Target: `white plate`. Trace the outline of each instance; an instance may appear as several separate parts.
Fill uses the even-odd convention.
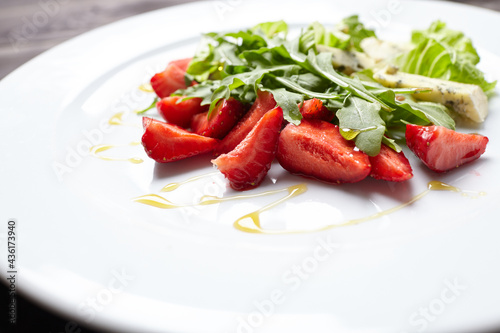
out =
[[[481,132],[491,139],[482,159],[442,176],[428,171],[408,152],[416,177],[402,185],[372,180],[352,185],[331,186],[289,175],[275,164],[263,185],[250,193],[281,189],[294,184],[307,183],[308,191],[269,210],[261,216],[264,225],[274,220],[279,228],[287,222],[304,229],[316,223],[333,223],[367,216],[396,206],[425,191],[428,181],[439,180],[471,192],[431,192],[411,206],[362,224],[320,232],[285,235],[248,234],[232,228],[234,220],[283,197],[284,193],[209,206],[164,210],[133,202],[133,197],[158,192],[166,184],[213,172],[208,156],[159,166],[147,158],[141,146],[125,146],[101,152],[102,156],[141,157],[145,163],[135,164],[125,161],[106,161],[86,154],[90,146],[101,144],[127,144],[141,139],[140,119],[131,111],[148,103],[153,97],[137,89],[170,60],[191,56],[202,32],[245,28],[262,21],[284,19],[296,30],[314,20],[333,23],[356,12],[384,38],[405,40],[413,28],[423,28],[437,18],[470,35],[482,56],[481,66],[492,80],[500,77],[500,45],[495,32],[500,30],[499,13],[442,2],[330,1],[251,1],[219,1],[184,5],[141,15],[92,31],[52,49],[14,72],[0,83],[1,118],[0,213],[2,245],[5,241],[7,219],[18,219],[18,289],[36,301],[82,323],[116,331],[209,332],[392,332],[478,330],[500,324],[498,313],[500,306],[500,251],[498,213],[500,181],[498,174],[500,150],[500,104],[497,96],[491,100],[490,115],[484,125],[460,130]],[[232,196],[221,176],[213,175],[186,184],[164,196],[178,203],[191,203],[203,194]],[[106,126],[108,120],[118,112],[124,112],[123,121],[131,126]],[[1,277],[6,277],[6,246],[1,245]]]

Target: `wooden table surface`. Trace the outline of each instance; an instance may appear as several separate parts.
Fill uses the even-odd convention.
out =
[[[64,41],[94,28],[137,14],[182,3],[195,1],[193,0],[90,0],[0,0],[0,79],[30,59],[50,48]],[[18,322],[16,332],[69,332],[80,333],[93,331],[79,326],[73,329],[69,323],[68,319],[58,317],[33,304],[21,296],[18,296]],[[456,2],[464,3],[500,11],[500,0],[457,0]],[[7,311],[2,308],[0,314],[1,318],[0,332],[8,332],[12,327],[6,325]],[[7,289],[2,284],[2,294],[0,294],[0,303],[7,299],[6,295]],[[32,24],[36,21],[37,25]]]

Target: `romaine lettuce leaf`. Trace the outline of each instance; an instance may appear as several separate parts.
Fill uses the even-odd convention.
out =
[[[485,78],[483,72],[476,67],[480,59],[478,54],[470,39],[461,32],[447,28],[445,23],[436,20],[427,30],[417,30],[412,33],[412,42],[416,45],[414,49],[396,58],[395,62],[403,72],[458,82],[478,85],[487,93],[493,90],[496,86],[496,82],[488,82]]]

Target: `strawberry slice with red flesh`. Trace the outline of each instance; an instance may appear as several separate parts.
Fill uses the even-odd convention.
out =
[[[223,154],[212,161],[225,176],[229,181],[231,188],[238,191],[242,191],[255,188],[260,185],[269,170],[274,159],[278,140],[283,118],[283,112],[280,107],[276,107],[265,114],[240,144],[233,150],[227,154]]]
[[[221,154],[230,152],[244,139],[266,112],[276,107],[276,102],[271,93],[263,91],[258,91],[256,100],[250,109],[245,115],[224,138],[215,150],[215,155],[217,156]]]
[[[157,162],[161,163],[165,163],[183,159],[193,156],[212,151],[219,141],[212,138],[206,137],[189,132],[175,125],[162,122],[148,117],[143,117],[143,126],[145,131],[142,137],[142,143],[148,156]]]
[[[364,153],[356,149],[354,143],[346,140],[341,136],[338,126],[321,120],[309,120],[303,119],[300,125],[288,124],[282,131],[279,138],[276,156],[282,167],[292,173],[310,177],[330,183],[352,183],[360,181],[370,174],[371,168],[368,156]]]
[[[162,98],[170,96],[174,92],[179,89],[183,89],[187,88],[184,77],[188,66],[192,58],[187,58],[170,62],[166,68],[163,72],[157,73],[151,78],[150,82],[153,89],[158,97]]]
[[[210,105],[200,105],[203,99],[199,98],[193,98],[182,100],[184,96],[170,96],[161,99],[156,105],[159,114],[169,123],[185,128],[189,127],[192,119],[194,115],[207,111]]]
[[[395,182],[402,182],[411,179],[413,175],[411,166],[408,160],[402,151],[398,153],[386,145],[382,144],[381,149],[379,154],[373,157],[369,155],[369,159],[372,166],[370,176],[377,179]]]
[[[314,98],[306,101],[299,105],[300,111],[302,115],[303,119],[320,119],[329,122],[331,122],[335,116],[334,113],[329,110],[324,106],[322,101],[318,99]]]
[[[247,110],[244,104],[233,98],[221,100],[208,117],[208,112],[198,114],[193,117],[191,123],[191,128],[193,132],[201,135],[219,139],[224,138],[241,118]]]
[[[489,140],[487,137],[477,134],[467,134],[454,131],[441,126],[421,126],[409,124],[406,127],[406,134],[405,134],[407,145],[414,154],[425,164],[432,170],[438,172],[444,172],[450,170],[477,159],[484,153]]]

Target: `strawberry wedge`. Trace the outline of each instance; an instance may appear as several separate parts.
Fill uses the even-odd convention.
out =
[[[407,145],[414,154],[426,165],[432,170],[436,172],[444,172],[453,169],[477,159],[484,153],[489,140],[487,137],[477,134],[467,134],[454,131],[441,126],[421,126],[409,124],[406,127],[406,134],[405,134]]]
[[[352,183],[360,181],[370,174],[371,168],[368,156],[363,152],[356,150],[353,143],[344,139],[340,134],[338,126],[321,120],[302,120],[301,125],[288,124],[282,131],[279,138],[278,147],[276,156],[282,167],[292,173],[310,177],[330,183]]]
[[[276,107],[265,114],[240,144],[233,150],[227,154],[223,154],[211,161],[225,176],[228,180],[231,188],[238,191],[242,191],[255,188],[260,185],[270,168],[275,156],[278,139],[283,119],[283,112],[280,107]]]
[[[143,126],[145,131],[142,137],[142,143],[148,156],[157,162],[162,163],[166,163],[187,158],[196,155],[204,153],[211,152],[217,144],[218,140],[211,138],[198,135],[187,131],[175,125],[165,123],[148,117],[143,117]]]
[[[217,156],[231,151],[244,139],[266,112],[276,107],[276,103],[271,93],[263,91],[258,91],[256,100],[250,109],[245,115],[223,139],[215,150],[215,155]]]
[[[150,82],[153,89],[158,97],[162,98],[170,96],[174,92],[179,89],[185,89],[186,85],[184,77],[188,66],[192,58],[187,58],[170,62],[164,71],[156,74],[151,78]]]
[[[373,157],[369,157],[370,162],[372,167],[370,176],[376,179],[397,182],[405,181],[411,179],[413,175],[411,166],[408,160],[402,151],[398,153],[383,143],[379,154]]]
[[[233,98],[229,98],[221,101],[212,111],[208,117],[208,112],[198,114],[193,117],[191,123],[191,128],[193,132],[201,135],[219,139],[224,138],[227,134],[235,125],[239,121],[246,111],[245,105]]]
[[[299,104],[300,111],[302,115],[303,119],[318,119],[330,122],[335,117],[334,113],[329,110],[324,106],[322,101],[318,99],[314,98],[313,99],[307,100],[302,103],[302,105]]]
[[[210,105],[205,105],[201,106],[200,104],[202,100],[201,98],[192,98],[181,101],[184,97],[180,96],[171,96],[161,99],[156,105],[158,113],[169,123],[185,128],[189,127],[192,119],[194,115],[207,111]]]

